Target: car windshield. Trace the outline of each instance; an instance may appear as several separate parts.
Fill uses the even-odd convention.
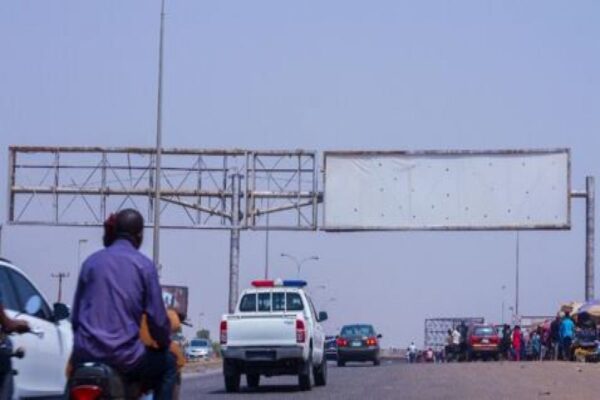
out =
[[[351,326],[347,326],[343,327],[341,332],[341,336],[370,336],[374,335],[374,328],[369,325],[353,325]]]
[[[295,312],[304,310],[304,306],[300,294],[293,292],[263,292],[259,293],[249,293],[244,295],[240,303],[240,312],[267,312],[272,311],[276,312],[293,311]]]
[[[191,341],[191,346],[194,347],[208,347],[209,345],[207,340],[200,340],[196,339]]]
[[[493,336],[495,332],[494,333],[494,328],[489,326],[484,326],[480,327],[476,327],[474,330],[474,335],[477,336]]]

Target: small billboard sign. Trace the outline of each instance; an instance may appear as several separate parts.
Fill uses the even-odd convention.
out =
[[[182,286],[166,285],[162,285],[162,292],[163,300],[166,306],[166,307],[175,309],[178,313],[178,314],[186,316],[188,315],[188,287]]]

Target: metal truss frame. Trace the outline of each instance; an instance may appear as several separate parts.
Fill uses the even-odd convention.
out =
[[[317,230],[318,204],[322,198],[318,190],[316,152],[306,151],[260,151],[246,150],[164,149],[161,171],[161,229],[233,229]],[[155,162],[156,152],[154,148],[137,148],[10,146],[9,154],[8,220],[10,224],[61,226],[101,226],[108,213],[127,207],[134,207],[143,212],[149,226],[153,223]],[[245,182],[239,194],[240,210],[239,220],[233,217],[233,181],[229,178],[235,175]],[[268,215],[272,215],[276,222],[268,226]]]

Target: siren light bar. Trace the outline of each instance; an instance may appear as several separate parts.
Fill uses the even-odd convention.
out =
[[[289,287],[302,288],[307,286],[307,282],[303,280],[284,280],[279,279],[275,280],[256,280],[252,281],[252,286],[256,288],[281,287]]]

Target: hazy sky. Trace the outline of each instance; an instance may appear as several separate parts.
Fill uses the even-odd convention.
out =
[[[586,173],[600,177],[600,80],[600,3],[596,1],[308,1],[267,1],[167,0],[164,118],[164,145],[170,147],[285,149],[466,149],[571,147],[574,188],[582,189]],[[47,1],[5,0],[0,3],[0,168],[5,169],[8,144],[150,146],[154,144],[159,0],[117,1]],[[316,293],[316,302],[337,298],[329,307],[329,331],[346,322],[372,321],[386,337],[386,344],[407,345],[412,339],[422,341],[424,317],[479,315],[497,321],[501,318],[502,284],[507,305],[514,300],[514,233],[420,233],[340,234],[312,233],[274,233],[271,237],[272,269],[282,277],[295,273],[290,262],[277,256],[283,251],[301,256],[320,255],[321,261],[307,265],[303,273],[313,286],[327,284],[327,290]],[[578,199],[573,207],[573,231],[522,233],[522,314],[552,314],[561,301],[581,300],[584,294],[584,207]],[[191,318],[196,322],[201,311],[213,334],[227,305],[228,233],[172,231],[163,233],[164,282],[191,286]],[[48,277],[53,270],[76,272],[77,239],[90,239],[83,252],[88,254],[100,246],[100,231],[92,229],[10,227],[4,229],[4,253],[31,275],[50,298],[55,298],[56,282]],[[241,287],[262,274],[264,262],[264,234],[242,233]],[[0,196],[0,215],[6,216],[6,196]],[[67,298],[72,298],[74,279],[67,280]],[[600,272],[595,282],[600,293]],[[150,254],[149,240],[143,250]]]

